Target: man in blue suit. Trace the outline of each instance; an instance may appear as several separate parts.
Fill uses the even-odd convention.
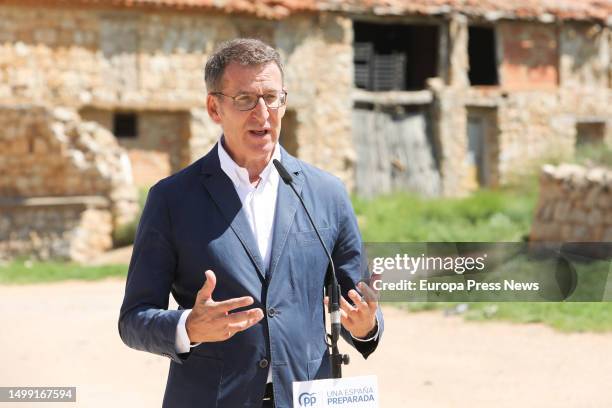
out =
[[[347,194],[340,180],[289,155],[278,143],[287,97],[279,55],[274,49],[256,39],[238,39],[223,44],[208,60],[205,70],[208,112],[213,121],[221,125],[224,135],[207,155],[178,173],[161,181],[151,188],[137,232],[119,319],[119,330],[122,340],[130,347],[169,357],[171,361],[163,407],[258,407],[290,408],[292,404],[292,382],[331,377],[330,363],[325,338],[323,289],[328,265],[328,260],[303,209],[291,189],[280,180],[271,160],[279,159],[293,177],[294,186],[303,199],[332,254],[343,296],[341,300],[343,337],[365,357],[375,350],[383,332],[383,320],[375,298],[361,297],[370,290],[363,282],[361,240],[355,217]],[[170,292],[180,306],[179,310],[167,310]]]

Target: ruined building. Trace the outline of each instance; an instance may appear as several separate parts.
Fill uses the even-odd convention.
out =
[[[365,196],[405,189],[429,195],[460,195],[482,186],[498,186],[547,156],[568,156],[582,143],[612,143],[611,0],[517,0],[510,2],[495,0],[223,0],[0,0],[0,235],[0,253],[32,250],[34,241],[49,249],[45,242],[64,236],[65,245],[50,252],[64,255],[74,250],[69,238],[86,232],[84,214],[103,213],[92,224],[106,231],[133,213],[134,194],[127,185],[147,186],[201,157],[219,138],[219,129],[207,118],[202,68],[208,55],[221,41],[241,36],[258,37],[278,48],[285,62],[289,103],[280,142],[292,153],[341,177],[350,189]],[[54,218],[54,231],[35,231],[31,217]],[[97,247],[108,247],[108,240],[99,237]]]

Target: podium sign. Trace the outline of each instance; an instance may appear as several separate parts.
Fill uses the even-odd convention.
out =
[[[343,408],[347,407],[356,408],[379,408],[379,401],[377,377],[373,375],[371,376],[364,376],[335,379],[328,379],[298,382],[293,382],[293,408]]]

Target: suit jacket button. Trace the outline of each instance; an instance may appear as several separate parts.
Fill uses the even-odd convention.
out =
[[[259,367],[263,369],[268,367],[269,363],[267,359],[263,358],[265,359],[260,360],[259,363]]]
[[[269,308],[267,312],[268,316],[270,317],[274,317],[277,313],[277,311],[273,308]]]

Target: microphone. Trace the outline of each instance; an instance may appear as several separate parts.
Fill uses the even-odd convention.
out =
[[[291,186],[293,179],[289,172],[286,169],[277,159],[273,159],[273,163],[279,174],[281,178],[285,183],[286,184]]]
[[[330,338],[332,351],[331,356],[332,374],[332,378],[342,378],[341,368],[342,364],[348,364],[348,355],[344,355],[340,354],[337,344],[341,331],[340,296],[340,290],[336,275],[335,268],[331,255],[321,236],[319,231],[310,214],[302,198],[293,185],[293,178],[283,165],[277,159],[273,159],[273,163],[284,183],[290,187],[300,202],[329,261],[331,268],[331,289],[328,290],[330,296],[329,309],[331,325],[331,334]]]

